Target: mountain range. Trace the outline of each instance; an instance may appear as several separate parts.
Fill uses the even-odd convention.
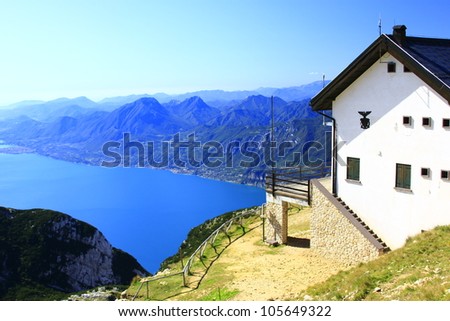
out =
[[[73,99],[60,99],[48,102],[27,102],[16,104],[13,108],[0,110],[0,139],[9,144],[20,146],[40,154],[70,161],[99,165],[105,162],[104,143],[115,142],[122,145],[125,133],[133,141],[138,141],[146,146],[149,141],[161,147],[163,143],[173,141],[176,134],[185,141],[189,135],[194,135],[197,143],[206,144],[214,142],[222,145],[226,154],[221,165],[213,168],[206,166],[190,166],[198,160],[203,160],[201,148],[196,149],[192,156],[187,149],[181,149],[179,156],[194,161],[184,167],[175,166],[172,154],[166,168],[178,172],[195,174],[213,178],[261,186],[268,163],[256,162],[252,168],[239,166],[244,161],[265,159],[263,146],[271,129],[272,113],[272,98],[263,95],[245,92],[203,91],[191,96],[187,94],[174,96],[159,94],[154,97],[136,95],[132,96],[111,98],[95,103],[84,97]],[[325,132],[329,129],[322,124],[322,117],[311,110],[309,106],[309,100],[323,85],[316,82],[305,86],[280,89],[270,88],[260,89],[266,93],[277,93],[286,97],[308,97],[297,100],[285,100],[277,96],[273,97],[274,135],[277,143],[291,142],[293,147],[284,152],[284,158],[293,158],[295,154],[305,155],[312,152],[313,156],[325,159],[323,150],[304,150],[304,143],[311,141],[318,141],[325,145]],[[237,148],[228,150],[226,147],[237,142],[241,145],[252,141],[253,147],[243,152]],[[131,164],[140,165],[143,155],[137,155],[135,151],[128,156]],[[161,148],[154,148],[151,156],[158,160],[163,157]],[[215,102],[215,106],[208,103],[201,96]],[[122,104],[114,108],[115,104]]]
[[[64,109],[72,107],[87,109],[83,111],[87,113],[89,109],[93,109],[111,111],[121,106],[135,101],[141,98],[152,97],[156,99],[163,104],[173,101],[180,102],[192,97],[198,96],[210,106],[218,108],[229,106],[250,96],[258,95],[279,97],[286,101],[300,101],[312,97],[326,85],[330,82],[328,81],[317,81],[306,85],[281,88],[274,88],[264,87],[253,90],[234,91],[214,90],[205,90],[179,94],[167,94],[163,93],[149,94],[138,94],[105,98],[97,102],[95,102],[85,97],[80,97],[71,99],[65,98],[59,98],[51,101],[27,100],[0,107],[0,119],[16,117],[19,115],[26,114],[33,118],[49,117],[53,115],[46,115],[60,109]]]

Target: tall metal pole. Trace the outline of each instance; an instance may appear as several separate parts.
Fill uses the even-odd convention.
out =
[[[272,119],[272,128],[271,132],[272,136],[270,140],[272,142],[273,142],[275,137],[274,134],[274,130],[273,130],[275,125],[274,124],[273,107],[273,97],[274,96],[270,97],[270,104]]]
[[[272,144],[275,140],[274,131],[274,98],[275,97],[271,96],[271,137],[271,146],[272,147]],[[272,163],[272,169],[274,166],[274,160]]]
[[[271,96],[271,139],[270,143],[269,156],[272,163],[271,164],[272,188],[272,195],[275,195],[275,177],[274,164],[274,160],[272,160],[272,145],[274,141],[274,105],[273,100],[274,102],[273,96]]]

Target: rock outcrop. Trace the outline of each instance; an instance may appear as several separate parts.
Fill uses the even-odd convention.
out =
[[[30,210],[17,210],[0,207],[0,298],[12,287],[16,287],[25,282],[32,282],[62,292],[73,292],[111,284],[129,284],[132,278],[137,275],[142,276],[150,274],[131,255],[115,248],[108,242],[101,232],[91,225],[73,218],[68,215],[54,211],[38,209]]]

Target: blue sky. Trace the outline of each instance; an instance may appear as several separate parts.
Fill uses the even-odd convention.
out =
[[[331,80],[378,36],[378,20],[381,15],[384,33],[391,33],[393,24],[406,24],[408,35],[450,38],[450,25],[448,1],[390,1],[258,0],[145,0],[134,0],[20,1],[0,0],[0,105],[31,99],[47,100],[62,97],[86,96],[94,100],[117,95],[164,92],[177,93],[206,89],[249,90],[261,87],[282,87],[295,86],[322,79],[322,73]]]

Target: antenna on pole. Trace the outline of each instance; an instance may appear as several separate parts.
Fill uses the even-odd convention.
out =
[[[379,17],[378,24],[379,34],[381,37],[382,31],[382,23],[381,14]]]
[[[322,77],[322,90],[325,86],[325,75],[323,72]],[[324,116],[322,116],[323,118],[323,126],[326,126],[327,124]]]

